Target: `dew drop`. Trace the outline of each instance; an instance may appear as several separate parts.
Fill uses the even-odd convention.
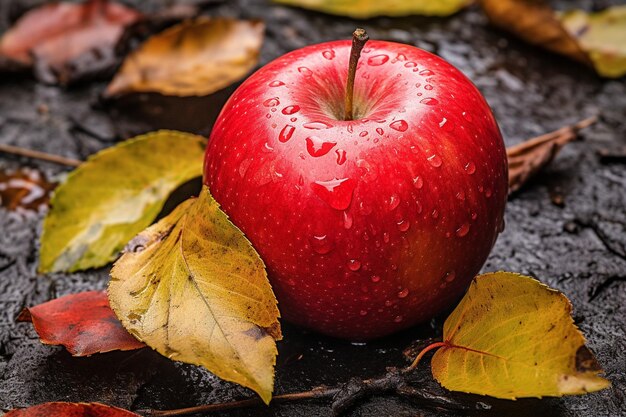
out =
[[[356,181],[349,178],[344,178],[340,179],[335,179],[328,181],[316,181],[310,185],[317,196],[328,204],[333,208],[339,210],[344,210],[348,208],[352,200],[353,191],[356,186]]]
[[[478,216],[476,212],[472,212],[471,214],[471,218],[472,220],[476,220]]]
[[[444,281],[449,283],[453,281],[456,277],[455,273],[454,271],[450,271],[445,274],[443,278]]]
[[[461,201],[464,201],[465,199],[465,195],[464,191],[460,191],[456,193],[456,198]]]
[[[377,134],[382,136],[384,134],[384,130],[381,128],[380,127],[376,128],[376,130]]]
[[[348,211],[344,211],[343,214],[343,218],[344,228],[348,230],[351,229],[351,228],[353,224],[353,220],[352,216]]]
[[[266,107],[274,107],[280,104],[279,99],[276,97],[272,98],[271,98],[264,101],[263,104]]]
[[[437,209],[435,209],[431,212],[431,216],[433,219],[437,219],[439,217],[439,213]]]
[[[299,111],[300,109],[301,108],[297,105],[289,105],[291,106],[286,106],[286,107],[282,109],[282,113],[286,115],[291,115]]]
[[[368,135],[368,132],[367,131],[363,131],[359,133],[360,138],[361,137],[364,137]]]
[[[291,125],[285,125],[281,131],[279,135],[279,141],[283,143],[284,143],[290,140],[295,130],[295,127]]]
[[[472,122],[473,118],[472,120],[471,114],[470,116],[467,112],[462,112],[462,116],[465,117],[463,118],[469,122]]]
[[[471,175],[475,173],[476,169],[476,167],[474,163],[472,162],[468,162],[464,167],[465,171],[469,174]]]
[[[424,89],[427,90],[433,90],[433,86],[429,84],[428,84],[426,85],[425,85]]]
[[[300,73],[307,78],[312,76],[313,75],[313,71],[306,67],[299,67],[298,69],[299,73]]]
[[[403,65],[407,68],[412,68],[417,67],[417,64],[415,62],[411,61],[407,62]]]
[[[419,74],[425,77],[428,77],[434,75],[434,72],[428,69],[425,69],[421,71],[420,70]]]
[[[348,269],[349,269],[354,272],[358,271],[361,267],[361,262],[355,259],[352,259],[348,261],[347,265]]]
[[[401,54],[398,54],[395,58],[396,61],[400,61],[402,62],[407,60],[405,59],[407,59],[405,55],[400,53]]]
[[[409,221],[401,220],[397,222],[398,231],[405,232],[409,229],[410,226],[410,222]]]
[[[286,84],[281,81],[277,80],[273,81],[268,84],[270,87],[277,87],[285,85]]]
[[[337,149],[335,152],[337,156],[337,164],[340,165],[341,165],[346,162],[346,151],[342,149]]]
[[[314,136],[306,137],[306,144],[307,150],[310,155],[314,157],[320,157],[327,154],[336,144],[336,142],[326,141],[318,137]]]
[[[423,178],[420,176],[416,176],[413,180],[413,184],[415,188],[420,189],[423,187],[424,183]]]
[[[440,167],[442,164],[442,158],[435,154],[432,155],[427,158],[427,159],[430,165],[436,168]]]
[[[398,207],[398,206],[400,203],[400,197],[396,194],[392,194],[390,197],[388,204],[388,210],[391,211]]]
[[[456,235],[459,237],[463,237],[467,235],[470,229],[470,225],[467,223],[465,223],[459,227],[456,231]]]
[[[420,88],[421,84],[421,82],[420,84],[419,82],[415,84],[416,89],[417,88]]]
[[[295,117],[293,117],[291,118],[290,119],[291,122],[296,122],[297,120],[297,118]]]
[[[406,131],[408,129],[408,125],[406,121],[402,120],[399,120],[395,121],[390,124],[390,128],[391,128],[397,131],[402,132]]]
[[[380,282],[381,278],[381,277],[377,275],[373,275],[371,278],[371,280],[373,283],[377,283]]]
[[[322,52],[323,57],[329,60],[332,60],[335,56],[335,51],[333,50],[326,50]]]
[[[428,97],[421,100],[420,103],[428,105],[434,105],[438,104],[438,100],[434,98],[430,97]]]
[[[389,243],[390,239],[389,233],[385,232],[383,234],[383,239],[384,243]]]
[[[326,254],[330,252],[333,248],[333,244],[331,240],[325,235],[316,235],[310,240],[311,246],[316,253],[321,254]]]
[[[399,323],[403,321],[403,317],[401,315],[397,315],[394,319],[394,322]]]
[[[362,316],[365,316],[369,313],[365,310],[360,310],[359,314]]]
[[[409,293],[409,292],[408,288],[405,288],[403,289],[397,293],[398,298],[402,299],[407,297]]]
[[[320,130],[327,129],[333,127],[329,124],[321,121],[312,121],[314,122],[309,122],[304,124],[303,127],[314,130]]]
[[[390,57],[384,54],[379,54],[381,55],[376,55],[369,58],[367,62],[371,66],[378,66],[382,65],[388,61]]]

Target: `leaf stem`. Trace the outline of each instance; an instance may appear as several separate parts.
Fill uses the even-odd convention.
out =
[[[260,405],[264,404],[260,398],[251,398],[249,399],[216,404],[210,404],[171,410],[138,410],[137,412],[147,417],[169,417],[200,413],[214,412]],[[308,391],[278,395],[272,398],[272,403],[277,403],[290,402],[305,399],[332,398],[339,392],[340,388],[330,388],[321,386]]]
[[[0,152],[30,158],[41,160],[54,163],[71,167],[77,167],[82,164],[82,161],[61,156],[38,151],[5,144],[0,144]]]
[[[417,356],[414,360],[411,365],[404,369],[403,372],[406,373],[413,371],[418,365],[421,360],[426,353],[434,349],[448,345],[448,343],[444,341],[440,342],[436,342],[429,345],[424,348]]]
[[[369,37],[364,29],[358,27],[353,33],[352,44],[350,54],[345,100],[344,116],[344,120],[353,120],[353,107],[354,85],[357,67],[361,52],[365,44],[369,39]]]

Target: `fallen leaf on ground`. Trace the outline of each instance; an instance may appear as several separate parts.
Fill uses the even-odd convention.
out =
[[[578,131],[594,123],[597,119],[595,116],[573,125],[564,127],[557,130],[510,147],[506,149],[508,162],[509,180],[509,194],[513,193],[518,190],[531,178],[551,162],[561,149],[568,143],[576,139]]]
[[[24,309],[18,318],[18,321],[27,321],[32,323],[42,342],[49,345],[62,345],[74,356],[87,356],[97,353],[103,353],[118,350],[126,351],[142,348],[146,346],[128,333],[110,308],[106,292],[102,291],[90,291],[61,297],[42,304]]]
[[[51,208],[44,221],[41,243],[39,272],[75,271],[102,266],[112,261],[130,239],[154,221],[170,193],[180,185],[196,177],[201,176],[206,140],[200,136],[174,131],[159,131],[137,137],[97,153],[70,174],[64,183],[58,186],[51,200]]]
[[[607,77],[619,77],[626,74],[626,6],[616,6],[597,13],[588,14],[579,10],[559,14],[542,0],[481,0],[480,4],[491,22],[502,29],[511,33],[528,42],[571,58],[594,68],[598,74]]]
[[[33,406],[28,408],[12,410],[5,414],[5,417],[140,417],[139,415],[119,408],[98,403],[79,403],[57,402],[51,402]]]
[[[263,38],[264,24],[258,21],[248,21],[223,18],[199,18],[180,24],[152,37],[126,58],[120,70],[107,88],[105,95],[109,97],[135,92],[157,92],[165,95],[184,96],[199,96],[208,95],[228,86],[242,78],[256,66]]]
[[[105,0],[88,0],[79,4],[62,2],[47,4],[27,12],[13,27],[4,34],[0,40],[0,55],[26,67],[34,66],[38,77],[45,82],[58,82],[65,85],[72,80],[77,65],[83,66],[82,70],[96,72],[111,67],[111,63],[115,63],[114,50],[126,27],[141,19],[141,13],[119,3]]]
[[[242,232],[231,223],[205,187],[198,198],[185,201],[169,215],[144,231],[131,241],[126,252],[115,264],[111,272],[109,295],[112,307],[124,325],[132,334],[163,355],[174,360],[203,366],[222,379],[240,384],[256,391],[265,402],[269,403],[272,394],[277,351],[275,341],[281,338],[276,301],[266,275],[264,264]]]
[[[596,13],[587,13],[580,10],[576,10],[564,13],[561,17],[561,22],[572,37],[576,39],[582,48],[588,55],[598,73],[606,77],[618,78],[626,74],[626,5],[609,8]]]
[[[572,305],[563,294],[544,285],[532,278],[508,272],[497,272],[476,276],[466,295],[445,322],[442,345],[432,358],[431,367],[434,378],[449,390],[486,395],[506,399],[529,397],[559,396],[592,392],[607,388],[611,383],[598,375],[602,371],[591,351],[585,345],[585,339],[574,323],[571,315]]]
[[[396,16],[423,15],[446,16],[455,13],[473,3],[474,0],[390,0],[386,1],[368,0],[273,0],[277,3],[309,9],[326,13],[343,16],[348,16],[353,18],[364,19],[380,16]]]

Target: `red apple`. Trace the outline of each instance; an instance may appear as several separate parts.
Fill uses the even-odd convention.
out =
[[[354,120],[344,120],[344,106],[351,41],[336,41],[306,47],[284,55],[257,71],[236,90],[221,112],[211,134],[205,162],[204,181],[231,220],[245,233],[264,261],[284,319],[329,335],[356,340],[365,340],[382,336],[432,318],[459,298],[483,264],[501,230],[507,194],[507,163],[504,145],[496,121],[480,92],[459,70],[438,57],[410,45],[371,40],[362,51],[354,85]]]

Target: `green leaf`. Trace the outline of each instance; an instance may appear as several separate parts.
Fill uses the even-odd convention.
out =
[[[170,193],[180,185],[202,174],[205,139],[195,135],[172,131],[159,131],[137,137],[97,153],[70,174],[64,183],[57,188],[51,202],[51,209],[44,221],[41,243],[39,272],[75,271],[102,266],[112,261],[130,239],[154,221]]]
[[[385,1],[375,0],[274,0],[275,2],[287,5],[300,7],[331,14],[361,19],[365,19],[380,16],[393,16],[426,15],[445,16],[450,15],[464,8],[473,2],[473,0],[392,0]]]
[[[203,366],[222,379],[240,384],[256,391],[267,404],[271,400],[277,351],[275,341],[281,338],[277,303],[266,275],[264,264],[242,232],[231,223],[205,187],[198,198],[183,203],[168,216],[138,235],[128,246],[128,250],[115,264],[111,272],[109,296],[111,306],[127,330],[157,351],[170,359]]]
[[[585,340],[571,318],[571,304],[563,294],[544,285],[529,277],[507,272],[498,272],[481,275],[475,278],[464,298],[447,319],[444,325],[443,342],[431,346],[442,345],[432,358],[431,365],[433,376],[447,389],[508,399],[527,397],[559,396],[597,391],[610,386],[610,382],[597,375],[602,371],[590,350],[585,345]]]
[[[617,78],[626,74],[626,4],[609,8],[597,13],[587,13],[580,10],[576,10],[565,13],[560,17],[563,25],[573,38],[577,39],[581,47],[588,55],[598,73],[603,76]]]

